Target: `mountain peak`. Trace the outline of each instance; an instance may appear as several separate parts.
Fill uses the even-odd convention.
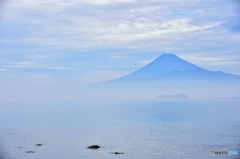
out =
[[[159,57],[164,56],[177,56],[174,54],[169,54],[165,53],[163,54]]]
[[[163,54],[156,59],[160,58],[164,58],[163,59],[165,58],[167,60],[169,60],[179,58],[179,57],[174,54],[165,54],[167,53]]]
[[[126,76],[122,77],[123,78],[144,78],[151,77],[160,73],[166,73],[176,71],[180,71],[195,70],[201,68],[184,60],[173,54],[163,54],[156,59],[142,68]]]
[[[171,60],[173,57],[174,59],[174,55],[176,58],[176,55],[172,54],[163,54],[158,58],[166,58],[167,60]]]

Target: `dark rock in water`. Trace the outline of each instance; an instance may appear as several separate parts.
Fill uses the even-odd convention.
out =
[[[34,146],[42,146],[44,144],[37,144]]]
[[[97,145],[93,145],[86,148],[91,149],[97,149],[101,147]]]
[[[35,151],[26,151],[26,153],[35,153]]]
[[[20,149],[24,147],[18,147]]]
[[[113,152],[110,154],[124,154],[124,152]]]

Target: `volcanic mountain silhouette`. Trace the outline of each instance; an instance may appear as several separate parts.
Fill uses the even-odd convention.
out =
[[[90,85],[89,88],[93,88],[101,93],[108,91],[110,91],[110,94],[118,92],[125,92],[122,94],[126,94],[130,92],[134,92],[136,94],[145,94],[146,96],[152,94],[156,95],[165,94],[169,94],[169,92],[173,94],[185,93],[189,95],[190,94],[207,94],[213,96],[219,94],[218,96],[233,95],[237,93],[240,94],[240,76],[226,73],[219,71],[210,71],[197,66],[184,60],[173,54],[162,54],[162,55],[150,63],[136,71],[130,74],[112,80]]]
[[[173,54],[164,54],[162,55],[147,65],[140,69],[130,74],[123,77],[122,78],[122,79],[139,78],[143,78],[152,77],[155,75],[162,73],[166,73],[176,71],[183,71],[196,70],[201,68],[188,62],[184,60]]]
[[[154,82],[161,81],[174,81],[179,82],[183,80],[190,82],[203,81],[210,81],[215,80],[215,82],[217,82],[223,80],[240,80],[240,76],[231,74],[224,73],[220,71],[210,71],[199,67],[182,59],[177,56],[173,54],[162,54],[162,55],[150,63],[136,71],[128,75],[113,80],[111,80],[116,82],[119,81],[126,81],[124,82],[131,81],[156,81]]]

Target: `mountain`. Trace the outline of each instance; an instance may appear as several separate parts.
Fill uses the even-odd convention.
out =
[[[196,81],[209,81],[216,80],[215,82],[222,80],[239,80],[240,76],[229,74],[219,71],[210,71],[199,67],[182,59],[177,56],[173,54],[162,54],[162,55],[150,63],[136,71],[128,75],[112,80],[110,81],[118,82],[123,81],[128,82],[133,81],[137,82],[138,81],[175,81],[188,80],[189,82]]]
[[[108,92],[106,96],[112,98],[116,96],[132,98],[134,96],[141,98],[150,97],[155,97],[159,94],[190,94],[193,98],[194,96],[203,97],[229,97],[236,96],[236,94],[240,94],[240,76],[226,73],[219,71],[210,71],[197,66],[184,60],[173,54],[162,54],[162,55],[150,63],[136,71],[132,73],[122,77],[108,81],[103,82],[86,86],[97,92],[97,96],[100,96],[105,93]]]
[[[166,73],[176,71],[186,71],[199,69],[201,67],[199,67],[184,60],[173,54],[164,54],[162,55],[147,65],[140,69],[128,75],[121,77],[121,79],[141,78],[144,78],[151,77],[158,74],[162,73]]]

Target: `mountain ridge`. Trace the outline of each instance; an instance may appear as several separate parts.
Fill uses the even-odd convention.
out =
[[[173,54],[163,54],[152,62],[143,67],[136,71],[128,75],[118,78],[111,80],[93,84],[87,86],[83,89],[91,90],[89,94],[95,94],[98,98],[115,99],[133,99],[140,100],[155,97],[161,94],[188,94],[193,97],[208,98],[209,96],[214,97],[230,97],[235,96],[240,93],[240,76],[231,74],[228,74],[221,71],[210,71],[197,66],[186,61],[180,58]],[[154,70],[149,72],[152,68]]]

